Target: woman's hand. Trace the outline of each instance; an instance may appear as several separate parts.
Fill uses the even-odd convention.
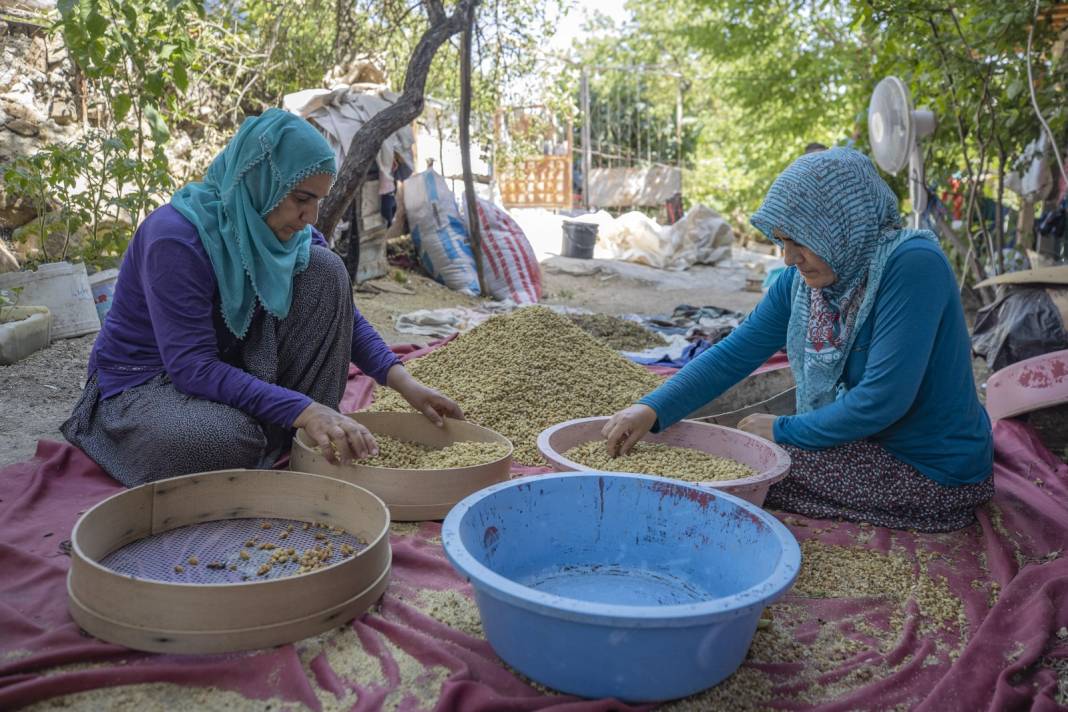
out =
[[[354,420],[324,405],[313,402],[303,410],[293,423],[294,427],[303,428],[308,435],[318,446],[329,462],[336,465],[378,455],[378,448],[373,436],[368,429]]]
[[[609,455],[613,457],[627,454],[632,448],[653,426],[657,419],[657,413],[650,407],[643,404],[636,404],[615,413],[609,420],[602,430],[602,435],[605,439]]]
[[[753,414],[744,418],[738,423],[737,428],[744,431],[763,438],[774,443],[773,427],[775,421],[778,416],[767,414]]]
[[[443,417],[449,417],[460,420],[464,420],[464,414],[457,403],[438,391],[421,383],[407,372],[402,364],[396,364],[389,371],[387,375],[387,385],[398,392],[413,408],[424,415],[440,428],[444,425]]]

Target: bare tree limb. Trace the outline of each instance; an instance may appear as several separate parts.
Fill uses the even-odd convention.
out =
[[[402,94],[393,105],[374,115],[354,135],[334,185],[321,208],[317,228],[329,239],[349,204],[361,194],[368,172],[384,140],[394,132],[409,124],[421,114],[424,104],[424,89],[434,55],[443,43],[462,30],[468,13],[477,0],[459,0],[452,14],[446,16],[440,0],[425,0],[430,25],[419,41],[408,62]],[[346,261],[352,274],[358,255],[358,235],[354,244],[349,245]]]
[[[441,0],[426,0],[426,5],[429,22],[432,26],[445,23],[448,19],[445,13]],[[460,15],[463,8],[458,7],[453,15]]]

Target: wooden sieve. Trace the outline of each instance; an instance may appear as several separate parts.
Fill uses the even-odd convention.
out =
[[[180,653],[213,653],[258,648],[293,642],[342,624],[364,613],[381,595],[387,586],[391,557],[388,535],[389,513],[381,499],[365,489],[340,480],[299,472],[264,470],[227,470],[172,478],[124,491],[97,504],[80,518],[71,533],[72,549],[68,586],[70,614],[83,629],[102,640],[141,650]],[[257,573],[280,545],[301,552],[314,544],[335,552],[317,568],[299,574],[300,564],[275,564],[268,573]]]
[[[321,454],[302,429],[294,439],[290,459],[290,469],[324,475],[348,481],[370,490],[386,503],[394,521],[416,521],[442,519],[456,503],[471,493],[509,478],[513,447],[507,438],[489,429],[469,422],[446,418],[444,427],[438,428],[424,416],[416,413],[380,413],[358,412],[349,416],[366,427],[375,435],[383,435],[435,448],[442,448],[457,442],[498,442],[508,445],[508,454],[495,461],[475,466],[430,470],[419,470],[368,466],[359,464],[333,465]]]

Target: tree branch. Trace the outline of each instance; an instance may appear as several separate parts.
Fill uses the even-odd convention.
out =
[[[427,12],[431,22],[409,59],[402,94],[394,104],[371,117],[354,135],[334,185],[321,208],[317,227],[329,240],[350,202],[361,194],[368,171],[385,139],[417,118],[423,110],[425,84],[434,56],[442,44],[462,30],[468,13],[477,0],[459,0],[451,16],[445,15],[440,0],[426,0]],[[351,274],[357,258],[359,246],[358,237],[348,247],[349,254],[346,260]]]
[[[970,188],[974,191],[977,179],[968,150],[967,139],[967,132],[963,123],[962,108],[958,100],[956,84],[938,26],[933,16],[929,16],[927,20],[932,32],[945,75],[945,82],[949,90],[949,98],[955,118],[963,158],[968,176]],[[979,260],[975,258],[973,238],[970,231],[973,191],[969,198],[968,213],[969,228],[965,233],[969,243],[968,252],[971,256],[971,260],[966,260],[971,266],[977,283],[986,279],[986,274]],[[980,293],[980,298],[987,303],[989,294]]]

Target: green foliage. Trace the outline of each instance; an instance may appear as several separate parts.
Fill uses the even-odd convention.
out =
[[[171,135],[167,117],[177,117],[180,94],[188,87],[190,67],[197,48],[186,26],[189,20],[202,14],[200,5],[190,0],[136,2],[109,0],[63,0],[57,5],[61,16],[53,29],[62,33],[70,55],[101,101],[101,113],[95,118],[100,128],[89,132],[75,144],[50,144],[34,155],[19,158],[4,168],[4,180],[11,192],[30,201],[40,217],[18,235],[22,240],[35,242],[35,260],[46,262],[75,256],[97,266],[106,266],[120,259],[135,225],[173,185],[164,148]]]
[[[144,201],[135,188],[139,179],[144,179],[145,166],[131,156],[135,138],[132,129],[120,129],[113,137],[99,131],[91,131],[79,142],[68,144],[51,144],[32,156],[21,157],[6,166],[3,175],[5,183],[14,194],[29,200],[41,217],[16,234],[18,241],[33,242],[34,262],[42,263],[75,257],[99,268],[116,265],[132,234],[131,214],[143,207]],[[159,183],[162,177],[149,175],[149,180]]]
[[[1031,105],[1025,50],[1032,21],[1032,4],[1011,4],[967,0],[946,8],[934,8],[914,2],[880,0],[858,7],[857,21],[871,31],[885,35],[885,50],[873,64],[878,75],[896,73],[908,82],[915,104],[930,106],[939,118],[939,127],[933,136],[925,140],[928,180],[944,185],[954,178],[962,180],[966,200],[962,238],[994,271],[1001,271],[1006,228],[1004,216],[981,214],[984,207],[1009,202],[1004,179],[1022,156],[1025,146],[1039,136],[1040,125]],[[1068,118],[1063,102],[1063,85],[1068,68],[1054,51],[1054,39],[1049,23],[1040,19],[1035,28],[1032,64],[1036,79],[1036,97],[1063,149]]]
[[[580,48],[580,59],[593,63],[658,63],[680,71],[692,85],[685,98],[685,112],[696,139],[693,167],[685,176],[685,195],[734,215],[736,226],[744,227],[745,215],[755,209],[774,178],[812,142],[868,148],[867,108],[874,85],[885,75],[897,75],[908,85],[915,105],[930,107],[940,120],[936,133],[923,141],[929,183],[940,186],[961,178],[972,208],[965,216],[960,238],[986,260],[1000,255],[1005,222],[979,217],[983,202],[1013,202],[1004,192],[1004,178],[1040,130],[1030,103],[1024,51],[1031,22],[1033,4],[970,0],[950,4],[910,0],[712,0],[631,0],[634,22]],[[1039,19],[1033,40],[1037,96],[1058,139],[1066,134],[1068,111],[1062,99],[1066,68],[1056,50],[1049,23]],[[900,195],[907,193],[903,173],[887,179]]]
[[[488,144],[493,134],[493,115],[501,106],[524,106],[536,103],[550,105],[561,117],[570,114],[565,92],[560,91],[559,78],[545,62],[541,48],[556,30],[552,19],[561,15],[565,0],[482,0],[476,12],[473,52],[472,91],[472,143]],[[350,48],[345,55],[366,54],[376,61],[386,73],[394,90],[401,90],[408,62],[427,24],[422,7],[405,0],[357,0],[350,5],[338,39],[339,48]],[[441,47],[435,56],[426,83],[426,95],[457,107],[460,95],[459,72],[459,36]]]
[[[36,241],[41,263],[67,259],[68,248],[75,233],[84,223],[85,217],[71,198],[77,183],[80,162],[85,163],[85,156],[74,147],[54,144],[29,157],[21,157],[5,168],[4,182],[12,193],[31,202],[40,217],[15,236],[20,241]],[[47,220],[48,209],[54,202],[59,204],[58,220],[54,222]],[[58,241],[49,239],[53,232],[57,233]]]
[[[688,202],[702,202],[736,216],[754,209],[775,176],[811,142],[833,143],[850,139],[856,119],[866,105],[870,71],[866,64],[879,45],[869,34],[854,30],[841,2],[805,2],[798,0],[770,0],[766,3],[705,0],[636,1],[629,5],[636,21],[622,30],[606,31],[580,50],[580,59],[589,64],[658,65],[682,74],[684,81],[683,159],[686,166],[684,195]],[[674,99],[658,98],[656,120],[673,126]],[[633,85],[634,77],[617,73],[615,82]],[[608,85],[608,93],[628,90]]]
[[[230,88],[244,94],[251,103],[261,103],[263,108],[279,105],[285,94],[321,85],[323,76],[337,61],[335,49],[337,31],[335,3],[322,0],[306,0],[300,3],[289,0],[233,0],[220,4],[212,11],[211,18],[217,26],[229,25],[234,33],[229,39],[230,60],[239,68],[236,75],[231,64],[221,80],[237,79]]]
[[[58,5],[61,16],[58,26],[74,59],[88,78],[100,84],[109,100],[113,123],[120,124],[132,108],[139,119],[147,112],[159,115],[160,110],[176,108],[178,95],[188,87],[190,67],[195,55],[196,45],[188,30],[192,20],[203,15],[202,5],[191,0],[61,0]],[[152,129],[156,135],[164,136],[165,123],[156,122]]]

